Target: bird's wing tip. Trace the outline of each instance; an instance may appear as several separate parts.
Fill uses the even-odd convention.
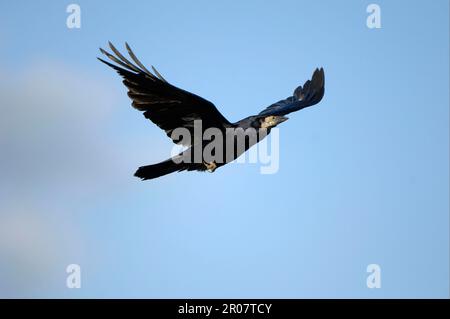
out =
[[[317,79],[321,80],[319,81],[323,83],[324,79],[324,71],[323,67],[319,67],[321,68],[316,68],[313,74],[312,79]]]
[[[315,73],[324,73],[324,71],[323,67],[317,67],[314,72]]]

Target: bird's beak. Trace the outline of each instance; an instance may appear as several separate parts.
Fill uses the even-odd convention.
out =
[[[289,119],[288,117],[284,116],[278,116],[277,119],[277,125],[283,122],[284,122]]]

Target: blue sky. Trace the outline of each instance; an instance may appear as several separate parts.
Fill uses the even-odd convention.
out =
[[[81,29],[66,28],[66,6],[72,2],[53,1],[1,3],[0,8],[0,92],[2,115],[0,122],[1,167],[0,194],[0,297],[124,297],[179,298],[200,297],[335,298],[449,297],[449,1],[380,1],[382,29],[368,29],[366,23],[368,1],[329,1],[251,1],[229,4],[207,1],[140,1],[119,3],[108,1],[77,1],[81,8]],[[166,135],[132,108],[119,77],[95,59],[109,39],[120,49],[127,40],[145,66],[153,64],[171,83],[211,100],[231,122],[256,113],[289,94],[312,75],[314,68],[324,66],[326,77],[326,95],[320,104],[292,115],[280,128],[280,171],[274,175],[261,175],[257,164],[228,165],[213,173],[177,173],[154,181],[142,182],[132,176],[137,167],[166,159],[172,146]],[[82,289],[67,289],[65,267],[74,262],[82,268]],[[373,263],[381,265],[382,286],[379,290],[366,288],[366,266]]]

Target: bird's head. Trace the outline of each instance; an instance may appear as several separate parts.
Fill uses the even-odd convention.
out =
[[[283,122],[289,119],[287,118],[289,117],[281,116],[276,116],[270,115],[272,116],[267,116],[260,119],[261,123],[261,128],[270,128],[274,127]]]

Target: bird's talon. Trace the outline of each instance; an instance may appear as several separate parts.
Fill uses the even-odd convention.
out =
[[[209,163],[204,161],[203,163],[207,169],[207,171],[211,173],[214,172],[217,167],[216,163],[214,162],[216,161],[213,161]]]

